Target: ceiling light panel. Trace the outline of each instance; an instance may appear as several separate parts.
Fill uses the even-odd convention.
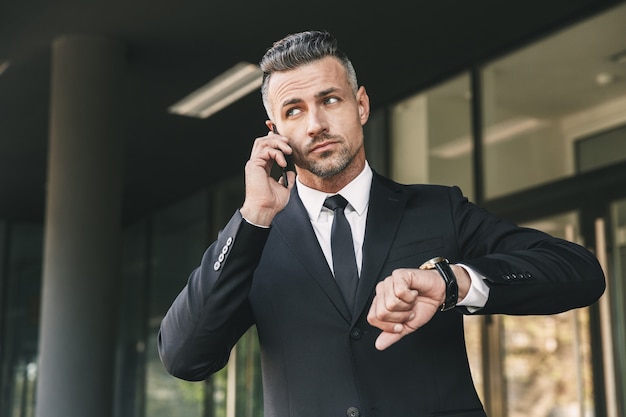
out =
[[[170,107],[167,109],[170,113],[199,118],[206,118],[228,106],[261,86],[262,80],[262,72],[258,66],[251,63],[241,62],[236,65]]]

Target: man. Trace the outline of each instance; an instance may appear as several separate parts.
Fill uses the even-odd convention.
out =
[[[467,201],[457,188],[427,185],[401,186],[372,172],[366,161],[362,128],[369,116],[369,99],[364,87],[359,87],[351,64],[328,32],[305,32],[289,36],[273,45],[260,62],[265,75],[262,90],[270,133],[256,140],[245,168],[245,201],[210,247],[162,322],[158,344],[163,363],[171,374],[187,380],[203,380],[226,365],[232,347],[249,327],[256,324],[261,347],[266,417],[315,417],[486,416],[472,384],[463,338],[462,313],[551,314],[593,303],[604,291],[604,278],[596,259],[582,247],[498,219]],[[285,168],[288,154],[293,158],[297,170],[276,181],[269,173],[274,163]],[[339,194],[347,201],[347,206],[325,208],[326,198]],[[337,233],[350,233],[347,253]]]

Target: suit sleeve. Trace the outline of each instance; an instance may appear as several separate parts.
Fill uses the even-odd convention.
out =
[[[463,259],[457,261],[468,265],[484,276],[490,289],[489,297],[485,307],[477,312],[481,314],[492,314],[496,313],[518,315],[553,314],[589,305],[598,300],[605,288],[604,274],[595,256],[585,248],[569,241],[556,238],[537,230],[520,227],[510,222],[498,218],[467,201],[461,194],[459,188],[451,188],[450,200],[459,253]]]
[[[254,271],[260,259],[270,229],[259,228],[248,224],[237,211],[216,240],[205,252],[200,266],[191,273],[187,284],[175,300],[162,321],[158,337],[158,347],[161,360],[169,373],[182,379],[198,381],[206,378],[226,365],[232,348],[240,337],[254,322],[248,300],[248,295]]]

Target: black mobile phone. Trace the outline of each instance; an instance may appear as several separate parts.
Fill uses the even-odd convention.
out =
[[[287,171],[295,171],[292,155],[290,155],[284,154],[285,158],[287,162],[287,166],[283,168],[281,168],[282,172],[283,184],[286,188],[288,185]],[[275,134],[279,134],[275,125],[272,125],[272,130]]]

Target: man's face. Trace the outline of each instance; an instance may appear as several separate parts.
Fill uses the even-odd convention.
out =
[[[355,96],[347,80],[345,69],[335,57],[327,57],[292,70],[273,73],[269,81],[268,97],[275,123],[281,135],[287,137],[293,150],[294,162],[299,167],[298,174],[304,180],[311,175],[320,178],[330,178],[350,167],[360,172],[365,161],[362,126],[366,123],[369,115],[369,98],[362,86]]]

